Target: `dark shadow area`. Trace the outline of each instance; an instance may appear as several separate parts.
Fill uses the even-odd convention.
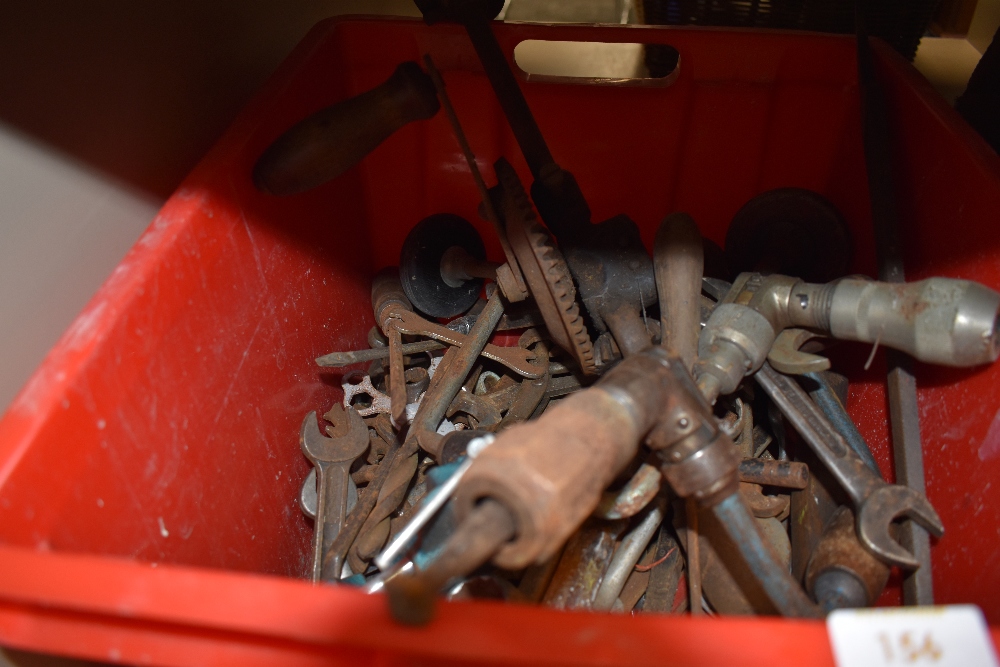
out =
[[[45,655],[13,649],[0,649],[0,667],[97,667],[110,663],[102,663],[63,657]]]
[[[5,2],[0,7],[0,120],[94,167],[157,197],[167,198],[286,55],[317,21],[337,13],[416,13],[408,0],[373,2],[323,0],[283,3],[260,0],[204,3],[187,0],[161,0],[139,3],[115,0],[99,3],[80,3],[67,0]]]

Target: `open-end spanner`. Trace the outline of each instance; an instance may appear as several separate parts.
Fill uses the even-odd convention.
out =
[[[787,328],[778,334],[767,355],[767,360],[774,369],[784,374],[797,375],[828,370],[831,366],[830,360],[822,356],[805,352],[800,349],[809,340],[820,337],[820,335],[807,329],[795,328]]]
[[[317,511],[318,497],[316,470],[314,466],[307,475],[301,486],[299,498],[300,509],[308,517],[315,520]],[[358,495],[357,487],[352,480],[348,485],[347,511],[349,512],[353,508],[357,501]]]
[[[794,380],[779,373],[765,363],[755,377],[784,415],[788,418],[849,495],[855,506],[857,518],[856,530],[861,543],[884,562],[911,570],[919,567],[919,561],[893,538],[890,527],[896,519],[907,517],[939,538],[945,532],[940,518],[925,496],[905,486],[888,484],[869,468],[860,457],[852,450],[823,413]]]
[[[360,415],[353,409],[345,410],[336,404],[327,415],[341,435],[329,438],[320,432],[316,412],[310,412],[302,423],[300,442],[302,452],[315,465],[318,481],[318,499],[315,526],[312,580],[318,582],[321,578],[338,579],[341,572],[327,572],[323,566],[324,556],[340,530],[346,517],[350,479],[350,467],[354,460],[365,451],[369,443],[368,429]]]

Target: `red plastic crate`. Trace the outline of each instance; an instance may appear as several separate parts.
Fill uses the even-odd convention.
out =
[[[248,177],[254,160],[277,135],[305,114],[381,83],[399,62],[430,52],[441,71],[485,173],[496,158],[506,155],[526,178],[527,170],[462,29],[404,20],[328,20],[314,29],[174,196],[48,357],[0,422],[0,644],[106,660],[162,664],[457,663],[830,665],[832,659],[823,623],[774,619],[626,617],[484,603],[447,603],[426,630],[393,625],[381,597],[302,581],[310,554],[311,525],[297,508],[296,495],[308,468],[296,442],[302,416],[340,399],[338,375],[321,373],[312,360],[323,352],[364,346],[371,316],[368,283],[375,270],[396,262],[403,237],[422,216],[447,210],[477,223],[493,259],[501,258],[500,245],[476,213],[477,193],[444,115],[406,127],[344,176],[310,193],[277,199],[255,192]],[[771,187],[798,186],[821,191],[845,213],[858,247],[855,270],[872,273],[874,263],[862,153],[853,37],[713,29],[502,25],[494,28],[508,55],[521,39],[669,43],[681,53],[680,78],[670,87],[616,87],[528,82],[522,87],[557,160],[576,175],[597,220],[625,211],[639,223],[648,246],[663,215],[679,209],[692,214],[707,237],[722,242],[729,219],[748,198]],[[892,114],[898,196],[910,279],[939,275],[970,278],[1000,289],[1000,238],[993,229],[1000,206],[1000,161],[906,62],[881,45],[875,52]],[[979,603],[992,623],[1000,622],[1000,402],[996,395],[1000,366],[973,370],[917,368],[928,494],[948,529],[932,550],[937,601]],[[882,369],[862,370],[864,351],[839,367],[853,378],[849,406],[886,472],[891,474]]]

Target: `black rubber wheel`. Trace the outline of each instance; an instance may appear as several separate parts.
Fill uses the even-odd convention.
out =
[[[827,199],[812,191],[799,188],[782,188],[763,193],[753,198],[737,212],[730,225],[725,242],[725,253],[729,268],[735,272],[756,271],[785,274],[811,282],[827,282],[846,275],[853,261],[853,248],[850,233],[840,213]]]
[[[428,316],[439,318],[453,317],[462,314],[475,304],[480,294],[484,281],[478,278],[467,281],[459,287],[451,287],[444,282],[440,268],[443,255],[451,247],[460,246],[476,259],[485,260],[485,248],[478,231],[465,219],[456,215],[443,213],[429,216],[418,223],[407,235],[400,254],[400,279],[405,294],[415,308]]]

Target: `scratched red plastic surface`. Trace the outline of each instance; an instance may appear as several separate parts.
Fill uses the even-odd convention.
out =
[[[306,572],[311,529],[294,500],[308,467],[297,446],[302,416],[340,399],[339,375],[320,373],[312,359],[330,350],[363,347],[370,324],[369,279],[376,269],[396,263],[404,235],[422,216],[454,212],[478,224],[492,259],[500,259],[499,244],[476,214],[477,192],[444,115],[404,128],[343,177],[310,193],[279,199],[257,194],[249,181],[250,168],[262,149],[299,117],[382,82],[399,62],[430,52],[443,75],[488,181],[493,160],[505,155],[527,179],[527,171],[465,35],[457,28],[410,21],[344,20],[317,25],[171,200],[50,355],[0,422],[0,643],[107,660],[179,665],[210,662],[253,664],[380,661],[385,664],[496,662],[599,664],[833,664],[823,624],[765,619],[628,618],[485,604],[447,605],[426,631],[393,626],[379,597],[291,580]],[[872,273],[874,265],[861,146],[853,40],[849,37],[691,29],[495,26],[507,54],[522,39],[662,42],[681,52],[680,78],[669,88],[608,87],[532,82],[522,87],[557,160],[575,173],[597,220],[625,211],[636,220],[648,245],[662,216],[678,209],[691,212],[706,236],[721,243],[731,216],[751,195],[778,186],[801,186],[823,192],[845,213],[858,247],[855,271]],[[1000,201],[1000,161],[903,61],[881,47],[877,50],[894,124],[896,179],[909,276],[956,275],[1000,288],[1000,237],[993,232]],[[1000,367],[969,371],[918,368],[928,494],[945,523],[947,535],[933,546],[935,590],[939,602],[974,602],[1000,623],[1000,399],[995,397]],[[881,360],[864,373],[865,350],[854,350],[840,367],[854,379],[849,407],[891,477]]]

